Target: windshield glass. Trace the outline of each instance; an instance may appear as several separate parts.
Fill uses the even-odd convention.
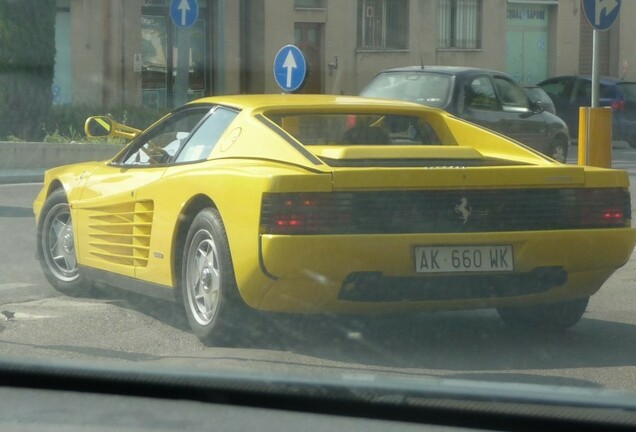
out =
[[[381,386],[389,396],[372,400],[401,405],[409,398],[402,386],[450,388],[479,392],[483,383],[520,396],[525,385],[537,386],[537,404],[551,404],[544,392],[601,390],[620,391],[622,400],[636,399],[636,227],[636,107],[636,1],[506,0],[0,0],[0,365],[9,362],[140,371],[160,375],[248,377],[269,384],[278,379],[309,383],[334,382],[354,391],[362,383]],[[591,80],[601,76],[598,93]]]
[[[446,105],[450,96],[451,80],[450,76],[431,73],[425,73],[421,72],[415,73],[401,72],[397,73],[387,72],[376,77],[361,94],[370,97],[393,98],[411,101],[437,107],[442,107]]]

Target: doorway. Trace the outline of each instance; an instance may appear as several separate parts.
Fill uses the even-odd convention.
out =
[[[295,44],[301,51],[305,57],[307,69],[307,74],[304,85],[295,93],[308,94],[321,94],[324,92],[322,66],[324,64],[323,59],[322,43],[323,35],[323,25],[319,23],[300,23],[296,22],[294,30],[295,40]]]

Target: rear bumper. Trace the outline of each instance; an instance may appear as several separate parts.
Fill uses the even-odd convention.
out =
[[[387,312],[411,310],[485,308],[554,301],[594,294],[611,274],[630,258],[636,241],[636,229],[620,229],[454,234],[355,235],[339,236],[287,236],[265,235],[261,237],[261,270],[273,280],[254,307],[265,310],[294,312]],[[447,273],[425,274],[415,272],[414,247],[425,245],[491,245],[511,244],[514,249],[514,271],[498,273]]]

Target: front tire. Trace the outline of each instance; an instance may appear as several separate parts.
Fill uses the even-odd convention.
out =
[[[557,160],[557,161],[562,163],[566,163],[568,151],[568,141],[562,138],[555,138],[550,147],[550,151],[549,156],[553,159]]]
[[[581,318],[586,309],[589,301],[589,296],[584,298],[562,302],[527,307],[509,308],[498,308],[497,311],[501,319],[508,325],[516,329],[529,330],[564,330],[576,324]]]
[[[37,231],[37,244],[38,256],[45,276],[49,283],[57,290],[65,294],[75,296],[82,294],[86,291],[80,273],[76,256],[73,227],[70,209],[64,190],[58,189],[51,193],[43,205]]]
[[[226,344],[233,341],[237,328],[231,324],[238,324],[238,316],[240,312],[241,300],[238,294],[227,237],[219,212],[211,207],[200,211],[194,219],[188,231],[185,243],[182,264],[181,288],[186,315],[193,333],[206,344]]]

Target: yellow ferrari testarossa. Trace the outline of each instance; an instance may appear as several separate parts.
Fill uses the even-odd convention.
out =
[[[133,140],[110,161],[77,164],[48,170],[43,187],[35,202],[38,253],[48,280],[60,291],[74,294],[97,282],[182,301],[193,332],[202,340],[214,342],[233,335],[228,326],[250,324],[240,315],[251,309],[297,313],[381,313],[414,310],[496,308],[504,321],[511,325],[563,329],[578,322],[589,300],[613,272],[630,258],[636,239],[636,230],[631,228],[631,208],[627,174],[623,171],[561,164],[504,137],[461,120],[441,110],[404,102],[341,96],[274,95],[201,98],[171,112],[143,132],[118,124],[106,117],[90,117],[85,125],[88,135],[126,135]]]

